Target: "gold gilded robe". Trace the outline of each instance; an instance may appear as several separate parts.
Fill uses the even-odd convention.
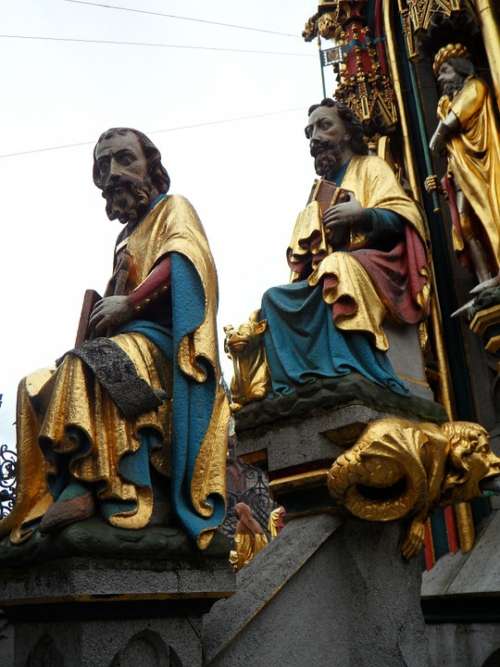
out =
[[[323,280],[323,297],[326,303],[332,304],[347,298],[353,305],[351,312],[334,318],[336,326],[342,330],[364,332],[372,335],[377,348],[385,352],[389,346],[382,324],[390,309],[384,295],[358,260],[355,252],[336,251],[328,244],[318,202],[313,201],[298,216],[287,253],[292,269],[291,282],[301,279],[300,273],[293,270],[293,264],[301,265],[312,260],[312,271],[307,278],[310,286],[316,286]],[[363,208],[385,209],[398,214],[411,226],[425,252],[425,240],[427,236],[422,216],[418,207],[405,193],[388,164],[383,159],[373,156],[354,155],[350,161],[340,187],[353,193]],[[421,262],[415,268],[419,275],[420,286],[414,297],[424,317],[428,302],[430,290],[430,278],[427,263]]]
[[[492,99],[487,84],[477,77],[469,77],[462,88],[451,101],[446,95],[440,99],[438,106],[438,117],[443,121],[451,111],[455,114],[460,124],[460,130],[452,135],[447,143],[449,169],[478,219],[482,229],[479,240],[485,240],[489,246],[486,248],[494,273],[500,268],[500,130],[494,112]],[[464,232],[464,238],[469,238],[472,232],[468,228]],[[456,249],[461,250],[460,244]]]
[[[121,477],[118,466],[122,457],[139,449],[139,434],[142,429],[152,429],[160,438],[163,448],[152,453],[151,462],[162,475],[170,475],[170,458],[172,395],[172,371],[170,364],[152,342],[141,333],[117,334],[111,338],[127,355],[134,365],[138,375],[154,389],[164,391],[168,398],[160,407],[131,420],[124,419],[109,396],[79,358],[69,353],[56,370],[41,371],[20,382],[18,394],[17,421],[18,481],[16,506],[10,515],[0,523],[0,534],[11,532],[11,539],[18,543],[31,535],[30,522],[42,516],[53,502],[47,482],[47,474],[57,474],[57,469],[41,449],[59,454],[70,453],[77,447],[67,430],[75,427],[86,435],[91,448],[85,455],[71,460],[70,471],[73,477],[85,483],[98,483],[98,499],[134,501],[135,510],[112,515],[109,522],[116,526],[137,529],[147,526],[154,508],[151,488],[135,486]],[[204,319],[196,330],[181,340],[175,362],[194,382],[203,383],[207,377],[205,369],[198,364],[199,358],[210,365],[214,372],[216,388],[210,423],[198,453],[191,482],[191,500],[194,510],[203,517],[210,517],[213,510],[207,499],[211,494],[225,495],[226,438],[229,415],[228,401],[221,386],[216,332],[217,280],[215,267],[204,231],[196,213],[188,201],[181,196],[166,196],[148,213],[127,239],[128,273],[126,292],[130,292],[143,282],[158,262],[169,253],[183,254],[194,267],[201,282],[205,299]],[[208,530],[199,536],[198,545],[203,549],[209,542],[214,530]]]

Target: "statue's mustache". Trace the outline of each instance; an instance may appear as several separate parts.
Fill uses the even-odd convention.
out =
[[[113,195],[118,191],[123,190],[135,191],[135,190],[144,188],[144,183],[142,179],[135,178],[128,176],[122,176],[115,179],[108,185],[104,187],[102,192],[102,196],[106,198]]]
[[[330,151],[336,154],[339,152],[339,147],[337,143],[331,141],[325,140],[327,141],[315,141],[311,143],[310,148],[310,153],[312,157],[316,157],[321,154],[325,152]]]

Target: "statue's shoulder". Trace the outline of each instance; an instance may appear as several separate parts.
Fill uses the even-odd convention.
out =
[[[196,225],[198,218],[196,211],[190,201],[185,197],[179,194],[167,194],[164,198],[158,205],[159,218],[161,218],[164,223],[171,224],[176,220],[181,221],[185,224],[191,221]]]
[[[188,199],[184,196],[179,194],[169,194],[164,197],[161,203],[162,207],[169,210],[188,210],[193,211],[194,209],[192,205]]]
[[[479,77],[475,76],[471,76],[466,79],[462,88],[457,94],[453,101],[457,98],[485,98],[489,93],[489,88],[487,83]]]
[[[366,165],[373,166],[378,165],[387,166],[386,161],[382,158],[378,156],[374,155],[360,155],[356,158],[361,161]]]
[[[474,86],[476,89],[481,90],[489,90],[489,88],[487,84],[482,78],[475,76],[470,76],[466,81],[464,85],[465,86],[469,85],[470,86]]]
[[[385,175],[393,173],[389,164],[381,157],[374,155],[357,155],[355,158],[355,167],[360,175],[363,172],[370,176]]]
[[[168,194],[163,201],[163,208],[160,213],[159,217],[169,233],[179,233],[199,237],[199,239],[206,236],[204,229],[196,210],[189,200],[185,196],[178,194]]]

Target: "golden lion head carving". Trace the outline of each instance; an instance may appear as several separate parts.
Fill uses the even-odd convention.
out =
[[[488,433],[481,425],[469,422],[450,422],[443,425],[442,429],[450,442],[450,450],[448,458],[448,467],[442,489],[443,499],[450,502],[459,501],[465,501],[481,495],[479,484],[484,479],[495,476],[500,474],[500,459],[490,450]]]
[[[259,320],[259,311],[254,311],[247,322],[242,324],[236,329],[231,325],[224,326],[225,337],[224,348],[226,353],[230,356],[237,354],[245,354],[254,350],[260,343],[260,339],[267,328],[267,320]]]

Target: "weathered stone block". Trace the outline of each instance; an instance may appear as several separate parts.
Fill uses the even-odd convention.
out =
[[[15,652],[14,667],[36,666],[67,667],[123,667],[138,664],[136,657],[141,654],[141,667],[173,665],[202,665],[201,618],[216,600],[231,595],[235,587],[234,575],[228,563],[228,542],[220,534],[208,554],[199,552],[178,530],[165,528],[139,535],[131,531],[110,530],[106,535],[106,545],[121,540],[122,546],[113,557],[93,557],[85,553],[96,547],[96,532],[86,545],[82,537],[89,534],[89,526],[76,525],[67,530],[61,549],[79,552],[79,557],[54,558],[54,543],[50,549],[41,537],[28,548],[29,543],[15,547],[3,545],[3,556],[17,548],[20,556],[18,566],[0,570],[0,606],[15,629]],[[40,564],[33,564],[33,556],[38,553],[41,559]],[[99,547],[105,552],[102,540]],[[29,556],[32,563],[26,565]]]
[[[277,538],[238,574],[237,592],[232,598],[216,603],[204,620],[203,635],[208,664],[214,667],[257,667],[263,665],[364,665],[372,667],[425,667],[430,664],[420,603],[421,561],[404,562],[399,553],[400,524],[374,524],[348,518],[343,524],[340,518],[324,514],[292,520]]]

